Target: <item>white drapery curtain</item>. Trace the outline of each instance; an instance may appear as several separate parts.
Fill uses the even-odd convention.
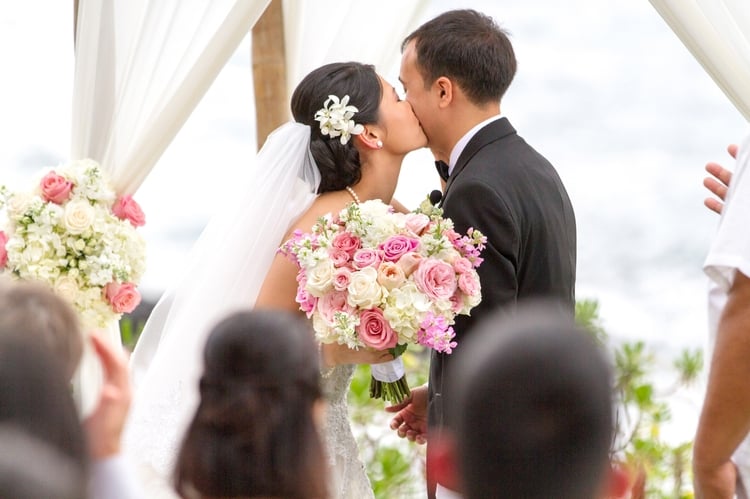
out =
[[[745,118],[750,122],[750,2],[746,0],[649,0],[653,6]]]
[[[361,1],[339,2],[332,8],[322,8],[318,0],[283,0],[288,91],[289,95],[304,76],[314,69],[326,63],[335,62],[357,61],[374,65],[380,74],[385,76],[400,61],[400,45],[403,39],[422,19],[425,9],[429,2],[425,0],[381,0],[376,4]]]
[[[209,2],[194,0],[80,0],[78,11],[73,99],[71,159],[92,158],[101,164],[119,195],[134,193],[192,112],[221,69],[263,12],[270,0],[213,0]],[[90,409],[98,392],[100,375],[98,363],[91,350],[87,349],[74,383],[84,412]],[[119,343],[119,328],[114,323],[108,331],[110,340]]]

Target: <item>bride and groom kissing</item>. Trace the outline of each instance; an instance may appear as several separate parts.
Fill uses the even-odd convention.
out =
[[[414,150],[428,146],[438,160],[448,164],[441,206],[459,234],[476,227],[488,238],[479,272],[483,300],[470,316],[458,316],[454,325],[458,346],[451,355],[432,352],[428,386],[413,388],[411,397],[388,410],[395,413],[391,427],[401,436],[422,442],[442,429],[444,408],[456,399],[445,387],[473,325],[495,308],[532,297],[552,297],[573,315],[576,254],[575,216],[563,184],[552,165],[521,138],[500,110],[500,102],[516,71],[515,54],[506,33],[489,17],[469,9],[445,12],[417,28],[403,43],[399,78],[407,96],[405,100],[370,66],[353,62],[328,64],[311,72],[296,88],[290,102],[294,120],[273,132],[260,152],[250,175],[234,183],[235,192],[207,226],[191,254],[181,282],[165,294],[153,311],[131,358],[136,393],[124,443],[129,454],[137,459],[150,497],[158,497],[171,472],[179,440],[196,406],[202,348],[211,326],[228,313],[241,308],[268,308],[299,313],[297,267],[276,250],[297,230],[307,232],[323,214],[340,212],[348,203],[379,199],[405,210],[393,197],[404,156]],[[328,405],[323,431],[328,453],[330,497],[343,499],[374,497],[349,424],[346,396],[356,363],[376,364],[392,359],[389,353],[334,344],[320,345],[322,381]],[[354,106],[341,128],[332,130],[315,121],[332,95]]]

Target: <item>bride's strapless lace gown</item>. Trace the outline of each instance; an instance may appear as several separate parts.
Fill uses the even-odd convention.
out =
[[[330,373],[325,373],[322,380],[324,393],[328,404],[324,432],[324,437],[329,460],[329,488],[332,499],[363,499],[374,498],[374,494],[363,464],[359,457],[359,450],[351,429],[348,412],[347,397],[351,380],[355,371],[356,365],[343,365],[335,367]]]

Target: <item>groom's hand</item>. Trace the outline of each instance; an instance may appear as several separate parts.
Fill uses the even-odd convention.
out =
[[[406,438],[411,441],[423,444],[427,442],[427,402],[428,398],[427,385],[411,389],[411,396],[399,404],[386,407],[385,410],[396,414],[391,421],[390,428],[396,431],[400,438]]]

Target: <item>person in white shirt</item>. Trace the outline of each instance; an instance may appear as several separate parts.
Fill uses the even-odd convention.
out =
[[[710,339],[713,351],[707,389],[696,434],[693,459],[695,493],[698,498],[718,498],[747,497],[747,491],[750,486],[750,386],[750,298],[750,252],[750,179],[747,172],[750,161],[750,137],[738,148],[730,146],[729,152],[738,159],[732,175],[718,165],[710,163],[706,169],[719,180],[708,178],[703,184],[721,199],[725,196],[725,205],[715,199],[705,200],[708,208],[721,213],[719,225],[704,264],[704,270],[710,279],[709,304],[709,319]]]

